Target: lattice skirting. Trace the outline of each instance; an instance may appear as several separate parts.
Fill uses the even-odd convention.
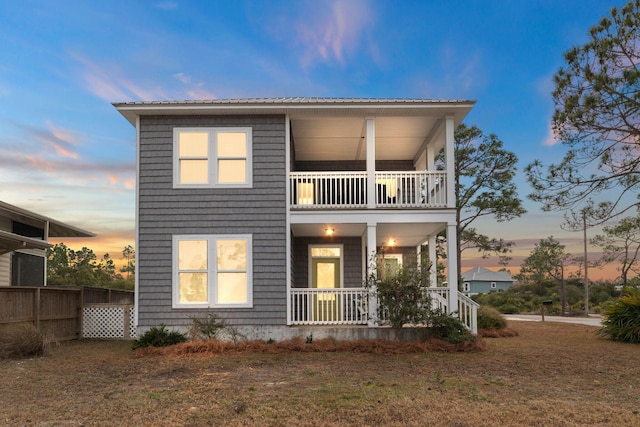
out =
[[[104,338],[127,339],[134,339],[136,336],[135,319],[135,310],[133,305],[97,304],[83,306],[82,338]]]

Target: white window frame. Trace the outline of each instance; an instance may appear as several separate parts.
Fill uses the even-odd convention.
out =
[[[252,255],[253,251],[252,238],[251,234],[234,235],[228,234],[222,235],[174,235],[172,241],[172,308],[192,308],[196,309],[209,308],[253,308],[253,259]],[[247,294],[247,301],[244,303],[217,303],[217,242],[221,240],[245,240],[247,249],[246,258]],[[203,240],[207,241],[207,257],[208,269],[206,270],[208,279],[207,287],[208,301],[205,303],[186,303],[180,302],[180,291],[178,257],[178,242],[188,240]]]
[[[496,289],[497,287],[497,286],[496,282],[491,282],[490,286],[492,290],[493,289]]]
[[[173,127],[173,188],[252,188],[253,184],[252,179],[253,164],[252,154],[253,150],[252,131],[252,127]],[[183,132],[196,132],[208,134],[208,155],[206,159],[208,163],[208,182],[199,184],[188,183],[184,184],[180,182],[180,170],[179,139],[179,135]],[[246,133],[247,149],[246,157],[241,158],[246,160],[245,183],[218,183],[218,176],[217,137],[218,133],[228,133],[226,132]]]
[[[463,292],[470,292],[470,283],[468,282],[464,282],[463,285]]]

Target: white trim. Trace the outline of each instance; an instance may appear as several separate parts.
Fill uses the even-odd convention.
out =
[[[175,126],[173,130],[173,188],[180,189],[222,188],[253,188],[253,146],[252,127],[183,127]],[[208,182],[201,184],[184,184],[180,183],[180,158],[178,150],[178,137],[181,132],[196,132],[208,134],[208,154],[200,159],[208,161]],[[245,183],[218,183],[218,160],[217,151],[218,133],[246,133],[246,157],[241,158],[246,160]]]
[[[344,288],[344,244],[308,244],[308,288],[312,288],[312,262],[314,258],[328,258],[333,259],[340,258],[340,288]],[[330,256],[312,256],[312,248],[340,248],[340,257]]]
[[[140,120],[140,116],[137,114],[135,127],[136,131],[136,175],[135,214],[135,253],[134,258],[135,262],[134,269],[134,321],[136,329],[137,330],[139,323],[139,297],[140,293],[139,276],[139,256],[140,226],[139,210],[140,200]]]
[[[497,284],[495,281],[490,283],[490,287],[491,289],[495,289],[497,288]]]
[[[291,232],[291,224],[290,213],[291,209],[290,200],[290,187],[288,178],[291,171],[290,164],[291,158],[290,147],[291,143],[290,138],[290,120],[288,115],[285,116],[285,171],[286,187],[285,185],[286,205],[285,219],[286,225],[285,229],[286,231],[285,239],[286,253],[285,265],[286,289],[287,326],[292,324],[291,301],[291,284],[292,278],[291,271],[292,267],[291,262],[292,251]]]
[[[172,308],[192,308],[196,309],[209,308],[253,308],[253,247],[251,234],[225,234],[221,235],[172,235]],[[247,299],[246,303],[230,304],[225,304],[217,303],[217,276],[218,272],[217,265],[217,247],[216,243],[221,240],[245,240],[247,250],[246,255]],[[207,290],[208,292],[208,302],[204,303],[179,303],[179,296],[178,241],[199,240],[207,241],[207,254],[208,266],[206,271],[208,276]]]

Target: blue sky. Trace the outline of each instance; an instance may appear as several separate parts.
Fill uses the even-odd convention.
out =
[[[135,135],[133,127],[112,107],[111,102],[285,96],[475,99],[477,104],[464,122],[496,135],[519,157],[519,170],[534,159],[559,160],[564,149],[554,144],[550,132],[552,77],[563,63],[562,54],[572,46],[586,43],[589,28],[625,1],[583,0],[547,0],[389,1],[385,0],[267,1],[56,1],[0,2],[0,170],[2,175],[1,200],[99,233],[93,241],[65,242],[73,246],[88,245],[100,255],[109,251],[113,257],[134,239]],[[553,234],[573,253],[579,253],[581,234],[560,230],[561,216],[541,212],[538,206],[527,201],[528,214],[522,219],[497,227],[489,221],[479,224],[480,232],[516,241],[518,249],[511,266],[517,266],[538,240]],[[531,189],[519,172],[518,185],[523,200]],[[479,260],[467,260],[464,265],[471,268]]]

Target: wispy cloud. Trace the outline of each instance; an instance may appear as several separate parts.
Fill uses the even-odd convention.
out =
[[[422,71],[414,77],[412,82],[413,92],[429,98],[451,98],[474,97],[487,83],[487,75],[483,58],[482,51],[478,50],[462,52],[446,42],[442,47],[439,56],[439,68],[435,67],[427,74]]]
[[[542,143],[545,146],[551,147],[556,145],[560,143],[560,141],[556,139],[551,125],[549,125],[547,134]]]
[[[18,123],[13,123],[20,133],[12,137],[4,137],[0,142],[3,151],[0,157],[0,168],[20,175],[29,181],[43,180],[43,176],[50,180],[72,184],[85,183],[92,183],[96,185],[117,185],[127,188],[131,188],[131,180],[135,173],[135,166],[132,161],[112,161],[84,156],[77,150],[88,138],[80,133],[57,125],[48,120],[41,126],[37,126]]]
[[[87,58],[76,54],[71,55],[82,67],[80,71],[80,75],[86,89],[100,98],[109,102],[129,100],[151,100],[166,99],[165,94],[160,90],[156,88],[146,88],[141,85],[130,80],[119,66],[108,64],[96,64]]]
[[[214,93],[206,89],[204,82],[194,82],[190,76],[184,73],[180,72],[173,75],[173,77],[184,85],[186,87],[184,89],[189,99],[196,100],[207,100],[216,99],[217,97]]]
[[[369,1],[363,0],[334,0],[330,2],[312,2],[307,4],[309,8],[304,15],[300,17],[295,25],[295,39],[302,46],[301,65],[306,68],[316,62],[337,62],[345,65],[348,56],[359,48],[363,40],[370,41],[365,35],[375,23],[375,15]],[[368,48],[375,58],[378,54],[378,50],[372,45]]]

